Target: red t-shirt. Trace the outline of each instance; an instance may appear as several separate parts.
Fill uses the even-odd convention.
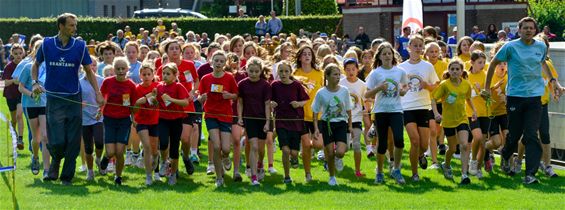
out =
[[[243,101],[243,117],[254,117],[265,118],[265,101],[271,100],[271,88],[269,83],[263,79],[258,80],[260,81],[252,82],[248,77],[238,83],[239,96]]]
[[[212,74],[208,74],[204,76],[200,82],[199,89],[200,94],[207,94],[207,98],[204,104],[205,118],[215,118],[219,120],[219,121],[231,123],[232,121],[232,115],[233,113],[231,108],[232,100],[228,99],[223,99],[222,91],[226,91],[230,93],[237,94],[238,90],[236,82],[233,75],[227,72],[225,72],[223,76],[219,78],[215,78]],[[215,89],[213,91],[212,87],[213,85]]]
[[[155,104],[153,105],[149,105],[149,103],[145,103],[140,106],[141,108],[135,113],[134,118],[136,123],[140,124],[149,125],[153,125],[158,124],[159,114],[159,106]],[[143,97],[154,90],[155,89],[159,83],[155,82],[154,82],[149,85],[150,86],[145,87],[141,85],[143,84],[138,84],[136,88],[136,93],[139,97],[139,98]]]
[[[185,87],[181,84],[177,82],[172,83],[168,85],[161,81],[157,87],[157,98],[159,103],[159,107],[161,111],[159,113],[159,118],[171,120],[174,119],[182,118],[186,117],[183,107],[178,105],[171,102],[167,106],[161,97],[165,93],[171,97],[175,99],[187,99],[189,95]]]
[[[107,103],[103,109],[103,114],[105,117],[116,118],[126,118],[130,116],[130,107],[127,106],[133,106],[138,97],[137,98],[136,91],[136,87],[135,83],[128,79],[121,82],[116,79],[116,76],[105,78],[100,89],[100,90]]]
[[[14,83],[13,84],[8,86],[4,87],[3,94],[4,97],[8,99],[17,99],[21,98],[21,94],[18,89],[18,85]],[[3,72],[2,75],[2,80],[9,80],[13,79],[12,75],[15,70],[17,65],[13,62],[9,62],[5,67]]]
[[[193,62],[188,60],[181,60],[181,64],[177,66],[178,70],[178,80],[186,89],[189,93],[192,89],[194,84],[197,80],[198,76],[195,66]],[[156,61],[157,75],[160,78],[162,78],[162,70],[161,61],[160,59]],[[195,110],[194,105],[192,99],[190,99],[189,102],[188,106],[184,107],[184,110],[190,112],[194,112]]]

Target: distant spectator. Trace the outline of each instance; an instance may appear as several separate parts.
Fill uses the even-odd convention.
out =
[[[474,27],[473,25],[472,31],[473,31],[470,35],[471,38],[476,41],[486,42],[486,37],[484,33],[484,31],[480,31],[479,27],[476,24]]]
[[[196,42],[196,37],[194,32],[192,31],[188,31],[186,34],[186,41],[187,43]]]
[[[366,34],[363,26],[359,26],[358,29],[358,33],[354,40],[355,40],[356,45],[357,45],[363,50],[367,49],[367,47],[370,43],[371,41],[368,35]]]
[[[495,42],[499,39],[498,36],[498,32],[497,27],[493,24],[489,24],[487,28],[487,35],[486,33],[487,39],[487,43],[491,43]]]
[[[245,14],[245,11],[244,10],[240,8],[238,12],[238,18],[248,18],[249,16]]]
[[[404,60],[408,59],[409,58],[409,54],[407,50],[408,46],[409,37],[411,33],[411,29],[409,26],[405,26],[402,31],[402,35],[397,37],[395,41],[395,48],[399,53],[403,59]]]
[[[201,47],[203,48],[207,48],[208,47],[210,43],[210,39],[208,38],[208,34],[204,32],[201,37],[200,42],[199,42]]]
[[[551,33],[549,26],[545,25],[547,26],[544,26],[543,31],[543,33],[547,36],[549,40],[555,39],[557,36],[555,34]]]
[[[143,34],[145,30],[144,28],[139,28],[139,33],[137,35],[137,39],[140,40],[142,39],[143,35]]]
[[[111,41],[119,45],[121,49],[124,49],[125,45],[129,40],[124,37],[124,30],[123,32],[120,28],[117,32],[117,36],[112,38],[112,40]]]
[[[255,34],[258,36],[264,36],[267,31],[267,24],[263,15],[260,15],[258,20],[255,25]]]
[[[149,32],[148,30],[144,30],[141,37],[139,38],[137,39],[139,39],[141,44],[144,45],[148,45],[149,47],[151,40],[149,36]]]
[[[271,11],[271,19],[268,21],[267,26],[268,24],[268,32],[272,35],[278,35],[283,28],[283,26],[282,22],[280,18],[276,17],[276,13],[275,11]]]
[[[447,41],[447,45],[450,46],[448,45],[453,45],[457,44],[457,27],[455,26],[452,30],[452,36],[449,37]],[[448,53],[450,59],[453,55],[452,54],[452,48],[450,47],[448,47]]]
[[[157,24],[158,24],[155,28],[155,29],[157,32],[157,37],[156,37],[159,41],[163,37],[166,30],[166,28],[164,24],[163,25],[163,20],[159,19],[158,21],[157,19]]]
[[[507,25],[503,30],[504,30],[508,38],[511,40],[515,38],[514,35],[515,34],[512,34],[510,29]]]
[[[178,26],[176,22],[172,22],[174,23],[171,23],[171,27],[172,27],[170,31],[170,33],[176,32],[178,35],[182,35],[182,29],[180,28],[178,28]]]
[[[5,55],[6,54],[5,51],[3,42],[1,38],[0,39],[0,71],[4,69],[3,68],[7,63],[7,61]]]
[[[434,40],[438,40],[438,34],[435,28],[431,26],[426,26],[425,28],[424,26],[423,32],[423,36],[424,38],[428,38],[428,37]]]
[[[126,27],[125,25],[124,32],[124,36],[127,37],[133,38],[132,37],[134,36],[131,30],[131,28],[128,24]]]
[[[498,41],[510,41],[510,40],[507,35],[505,31],[504,30],[500,30],[497,35]]]

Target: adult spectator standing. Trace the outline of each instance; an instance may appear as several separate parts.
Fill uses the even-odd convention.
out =
[[[549,38],[547,39],[552,40],[556,38],[557,36],[555,34],[551,33],[549,26],[545,25],[547,26],[544,26],[543,30],[543,34],[544,34]]]
[[[453,56],[452,53],[452,47],[449,46],[452,45],[456,45],[458,40],[457,39],[457,30],[458,30],[456,26],[452,28],[452,36],[448,37],[447,43],[448,45],[448,54],[450,58]]]
[[[485,84],[486,89],[482,93],[483,96],[490,97],[490,90],[492,78],[496,67],[502,62],[507,62],[508,67],[507,100],[508,125],[509,133],[502,152],[501,168],[506,174],[513,175],[511,168],[510,159],[516,149],[521,137],[521,141],[526,147],[526,168],[524,182],[526,184],[538,183],[535,175],[539,167],[542,150],[537,133],[541,119],[542,108],[541,103],[541,97],[544,93],[544,80],[542,76],[542,71],[547,75],[552,75],[545,60],[548,49],[544,43],[533,39],[537,29],[537,24],[534,18],[529,17],[525,17],[518,22],[521,39],[511,41],[504,45],[495,56],[489,66]],[[549,76],[549,81],[553,89],[554,97],[559,98],[564,90],[555,77]]]
[[[354,40],[355,40],[356,45],[357,45],[363,50],[367,49],[367,47],[370,43],[371,41],[368,35],[366,34],[363,26],[359,26],[358,29],[358,33]]]
[[[474,27],[473,25],[472,31],[473,31],[470,35],[471,38],[476,41],[486,42],[486,37],[484,33],[484,31],[480,31],[479,27],[476,24]]]
[[[493,24],[489,24],[487,28],[487,33],[486,35],[487,43],[493,43],[497,41],[498,39],[498,32],[497,27]]]
[[[104,100],[100,92],[94,73],[89,67],[92,62],[84,41],[77,40],[71,36],[77,31],[77,18],[75,14],[65,13],[58,16],[57,20],[58,34],[53,37],[49,37],[45,38],[41,48],[37,51],[36,60],[33,65],[31,74],[34,93],[47,92],[47,106],[46,110],[48,143],[47,146],[52,157],[49,174],[46,180],[57,180],[59,177],[64,185],[70,185],[75,173],[76,163],[76,158],[80,152],[82,113],[81,97],[79,79],[79,66],[83,66],[86,77],[96,93],[96,100],[99,105],[103,104]],[[41,87],[38,82],[38,67],[44,61],[46,65],[46,72],[45,87]],[[60,178],[59,173],[60,162],[64,157],[65,161]]]
[[[208,47],[210,43],[210,39],[208,38],[208,34],[204,32],[203,32],[199,43],[201,47],[202,48],[206,48]]]
[[[124,49],[126,44],[129,40],[128,39],[124,37],[124,31],[123,31],[120,29],[119,29],[116,34],[118,35],[114,37],[110,40],[113,42],[119,45],[122,50]]]
[[[143,28],[139,28],[139,32],[136,36],[138,37],[135,37],[139,40],[141,40],[143,36],[145,29]]]
[[[151,42],[151,40],[149,36],[149,32],[148,30],[144,30],[142,33],[142,37],[139,39],[142,46],[143,45],[147,45],[149,46]]]
[[[176,32],[178,35],[182,35],[182,29],[178,27],[178,26],[176,22],[172,22],[174,23],[171,23],[171,28],[170,33],[173,34],[171,33]]]
[[[407,50],[409,39],[409,37],[411,33],[411,29],[409,26],[405,26],[402,31],[402,35],[397,37],[394,44],[395,49],[397,50],[403,59],[403,60],[407,60],[409,58],[409,54]]]
[[[265,21],[265,17],[262,15],[260,15],[258,20],[255,25],[255,34],[260,37],[265,35],[267,31],[267,23]]]
[[[283,28],[283,25],[281,19],[276,16],[276,12],[274,11],[272,11],[270,12],[271,18],[267,23],[268,27],[268,31],[272,36],[277,35],[278,35]]]
[[[244,13],[246,12],[242,9],[239,9],[238,12],[238,18],[248,18],[249,16]]]

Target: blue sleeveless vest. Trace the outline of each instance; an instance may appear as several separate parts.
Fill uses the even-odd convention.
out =
[[[46,67],[46,76],[45,89],[52,93],[68,95],[78,94],[80,91],[80,86],[78,74],[79,69],[82,64],[88,64],[85,62],[91,61],[84,41],[76,40],[75,38],[71,37],[67,45],[64,49],[56,37],[48,37],[44,39],[42,46],[42,50]]]

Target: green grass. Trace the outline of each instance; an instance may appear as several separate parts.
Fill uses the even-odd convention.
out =
[[[327,185],[328,175],[323,169],[322,162],[314,161],[312,171],[314,179],[312,183],[304,183],[304,173],[302,168],[291,170],[291,175],[295,182],[291,185],[282,184],[282,165],[280,161],[281,151],[275,152],[275,167],[279,170],[279,174],[266,176],[260,186],[250,186],[249,180],[244,177],[244,183],[232,183],[231,171],[227,173],[226,182],[227,187],[217,189],[214,185],[214,176],[205,175],[205,164],[200,164],[193,176],[187,176],[182,165],[177,186],[171,187],[164,183],[157,183],[149,187],[144,186],[144,174],[142,169],[126,168],[124,175],[124,185],[119,187],[113,185],[113,175],[97,176],[95,182],[85,182],[86,173],[77,173],[72,186],[63,186],[58,182],[42,182],[41,177],[32,175],[30,171],[30,151],[20,151],[16,176],[16,185],[17,207],[23,209],[199,209],[203,208],[234,209],[379,209],[506,209],[562,209],[565,192],[565,171],[556,171],[562,178],[550,179],[540,175],[541,184],[525,186],[521,183],[521,176],[508,177],[502,174],[497,166],[494,174],[486,174],[482,181],[472,177],[472,184],[468,186],[459,186],[460,175],[458,159],[454,161],[454,169],[455,181],[445,180],[439,170],[420,170],[421,181],[415,184],[408,180],[410,175],[407,153],[404,154],[402,172],[408,183],[402,186],[395,184],[393,180],[387,176],[385,185],[373,185],[375,161],[362,158],[362,171],[368,176],[359,180],[354,176],[352,152],[348,152],[344,160],[346,167],[338,176],[339,187],[331,187]],[[0,173],[0,209],[12,209],[11,191],[15,188],[11,184],[11,173]],[[0,163],[7,165],[9,158],[6,151],[5,122],[0,123]],[[7,114],[4,98],[0,98],[0,112]],[[201,151],[207,151],[204,146]],[[208,159],[203,157],[204,162]]]

